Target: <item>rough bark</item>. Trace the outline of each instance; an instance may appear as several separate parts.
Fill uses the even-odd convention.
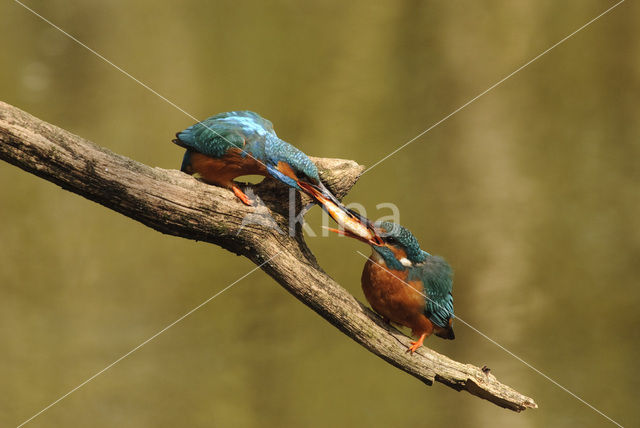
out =
[[[386,361],[429,385],[435,380],[457,390],[465,390],[502,407],[516,411],[537,407],[536,403],[475,366],[457,362],[424,346],[412,355],[406,353],[410,339],[395,329],[383,323],[379,317],[359,302],[320,268],[305,243],[298,227],[293,237],[288,233],[289,223],[288,188],[268,179],[254,187],[254,192],[264,201],[265,207],[246,207],[230,191],[201,183],[192,177],[177,171],[148,166],[112,152],[64,130],[40,120],[10,105],[0,102],[0,158],[24,170],[125,215],[163,233],[215,244],[252,260],[289,292],[355,341]],[[351,160],[313,158],[327,186],[339,197],[343,197],[355,183],[364,168]],[[282,231],[254,223],[243,225],[243,218],[261,211],[269,213]]]

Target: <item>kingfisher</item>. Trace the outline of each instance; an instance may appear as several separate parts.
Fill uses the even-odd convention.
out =
[[[356,234],[348,230],[329,229],[340,234],[358,239],[371,245],[373,252],[365,264],[361,279],[362,287],[365,297],[375,311],[382,316],[385,322],[391,322],[410,328],[417,340],[412,342],[407,352],[414,352],[423,345],[424,340],[433,333],[442,338],[451,340],[455,338],[452,323],[454,316],[452,289],[452,269],[442,257],[432,255],[422,250],[415,236],[407,229],[397,224],[387,221],[374,223],[374,227],[382,241],[381,243]]]
[[[261,175],[273,178],[307,194],[333,217],[340,226],[360,236],[365,236],[377,242],[381,241],[373,232],[373,227],[365,218],[343,206],[321,181],[317,168],[307,155],[292,145],[280,139],[275,132],[271,122],[253,111],[232,111],[218,114],[195,124],[176,134],[174,143],[186,149],[180,171],[199,176],[204,182],[230,189],[246,205],[252,205],[251,200],[238,186],[234,179],[244,175]]]

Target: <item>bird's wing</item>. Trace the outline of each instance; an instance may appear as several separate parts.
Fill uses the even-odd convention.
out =
[[[218,114],[194,125],[176,134],[175,143],[183,147],[194,150],[212,157],[219,157],[225,154],[229,149],[234,147],[244,150],[245,145],[250,142],[263,141],[267,135],[276,135],[271,122],[250,111],[238,111]]]
[[[450,267],[446,261],[440,257],[436,256],[429,256],[425,262],[415,267],[415,273],[411,276],[416,276],[423,281],[424,291],[427,298],[425,304],[425,313],[432,322],[440,327],[445,328],[449,326],[449,321],[454,315],[452,288],[452,272]]]
[[[203,154],[214,157],[220,157],[226,153],[231,147],[243,148],[245,140],[242,133],[221,124],[214,120],[208,119],[192,126],[176,134],[175,143],[185,148],[194,150]]]

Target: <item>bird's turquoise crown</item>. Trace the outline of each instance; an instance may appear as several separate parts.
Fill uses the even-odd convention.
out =
[[[417,240],[409,230],[397,224],[386,221],[381,222],[376,222],[375,226],[385,243],[402,249],[406,252],[408,260],[412,263],[420,263],[425,261],[430,254],[422,250]],[[385,261],[388,266],[393,269],[405,269],[405,267],[400,261],[396,259],[392,251],[385,246],[373,246],[374,250],[378,251]]]

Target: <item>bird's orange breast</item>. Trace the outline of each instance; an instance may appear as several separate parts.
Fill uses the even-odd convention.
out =
[[[422,284],[416,281],[408,281],[408,271],[390,271],[385,265],[383,260],[373,256],[366,262],[362,276],[362,285],[365,296],[373,309],[384,317],[394,322],[411,328],[415,330],[422,330],[426,319],[424,315],[425,301]]]
[[[191,173],[197,173],[201,176],[202,180],[210,184],[214,184],[226,187],[230,187],[234,178],[244,175],[267,175],[267,171],[264,164],[249,155],[242,157],[240,149],[233,149],[220,158],[215,158],[196,152],[191,153],[190,160]]]

